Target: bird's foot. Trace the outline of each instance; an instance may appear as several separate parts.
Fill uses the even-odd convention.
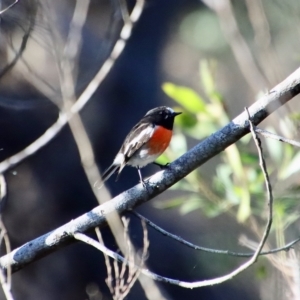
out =
[[[147,186],[149,179],[145,180],[143,179],[141,182],[144,188],[147,188]]]
[[[144,179],[140,181],[140,182],[147,191],[150,191],[148,190],[149,184],[149,179],[151,178],[149,178],[145,180]]]
[[[152,163],[158,166],[162,169],[163,169],[163,170],[168,168],[170,164],[171,163],[166,163],[165,165],[154,162]]]

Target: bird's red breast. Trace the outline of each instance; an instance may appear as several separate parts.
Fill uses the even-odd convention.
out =
[[[149,153],[150,155],[154,155],[159,153],[163,153],[168,146],[170,142],[172,135],[172,130],[167,129],[162,126],[156,126],[155,130],[153,134],[147,143],[147,148],[149,149]]]

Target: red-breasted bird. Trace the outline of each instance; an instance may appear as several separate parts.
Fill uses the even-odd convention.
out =
[[[145,185],[145,183],[142,177],[140,169],[150,163],[154,163],[162,167],[164,167],[154,162],[165,150],[168,146],[171,140],[173,128],[174,118],[182,112],[176,112],[170,108],[165,106],[161,106],[148,111],[146,114],[131,130],[127,136],[121,148],[115,158],[111,166],[105,170],[105,171],[102,175],[102,182],[97,186],[101,187],[105,181],[109,179],[112,174],[117,173],[117,180],[123,168],[127,165],[129,165],[137,168],[141,182]]]

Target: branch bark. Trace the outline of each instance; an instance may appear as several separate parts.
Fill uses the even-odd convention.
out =
[[[74,242],[73,234],[76,232],[84,232],[89,230],[98,226],[102,227],[106,225],[106,216],[112,212],[116,211],[121,214],[153,198],[164,191],[210,159],[238,140],[249,132],[249,126],[247,113],[243,112],[223,128],[213,134],[190,150],[175,161],[166,169],[157,173],[150,178],[146,189],[140,184],[122,193],[114,198],[110,201],[95,208],[89,212],[46,234],[21,246],[10,253],[0,258],[0,265],[5,269],[10,265],[14,272],[46,255],[50,254],[58,248]],[[249,108],[251,119],[254,125],[258,124],[274,111],[300,93],[300,67],[287,78]]]

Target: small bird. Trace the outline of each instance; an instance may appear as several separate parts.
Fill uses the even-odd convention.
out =
[[[151,163],[164,167],[164,166],[154,162],[165,150],[169,145],[172,135],[174,119],[177,115],[181,114],[181,112],[176,112],[170,108],[165,106],[162,106],[149,110],[146,114],[131,130],[127,136],[121,148],[115,158],[111,166],[105,170],[105,171],[102,175],[102,181],[99,187],[115,173],[117,174],[116,182],[122,170],[126,165],[129,165],[137,168],[140,180],[145,187],[145,184],[140,169],[141,168]]]

